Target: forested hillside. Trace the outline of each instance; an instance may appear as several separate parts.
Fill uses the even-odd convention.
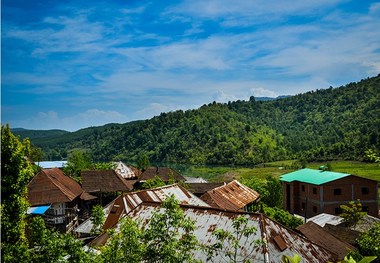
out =
[[[254,97],[247,101],[239,101],[222,104],[215,102],[195,110],[179,111],[162,114],[149,120],[120,124],[110,124],[100,127],[93,127],[58,136],[46,138],[32,138],[32,143],[42,148],[46,155],[46,159],[66,158],[68,150],[77,149],[87,149],[92,155],[94,160],[104,161],[113,160],[125,160],[132,161],[142,154],[147,154],[152,162],[168,162],[202,164],[225,164],[248,165],[289,158],[304,158],[309,160],[348,159],[362,159],[365,151],[370,148],[380,149],[380,75],[343,86],[343,87],[313,91],[286,98],[269,101],[256,101]]]

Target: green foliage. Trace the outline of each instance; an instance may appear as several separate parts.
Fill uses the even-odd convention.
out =
[[[233,232],[228,231],[221,229],[217,229],[213,231],[213,235],[216,239],[215,243],[206,246],[206,250],[208,254],[208,261],[213,259],[216,255],[220,255],[224,260],[226,262],[250,262],[249,258],[251,257],[255,249],[253,249],[244,254],[240,252],[245,251],[246,246],[252,246],[256,247],[263,243],[262,241],[253,239],[252,236],[256,233],[257,229],[252,226],[248,226],[248,218],[244,216],[239,216],[233,220]],[[248,241],[241,243],[243,237]],[[249,244],[245,243],[248,242]]]
[[[101,253],[99,257],[99,261],[102,262],[125,263],[123,262],[137,263],[142,262],[144,255],[146,247],[143,241],[143,230],[139,227],[138,223],[134,221],[130,217],[126,217],[121,220],[120,227],[120,232],[116,233],[114,229],[109,233],[111,237],[107,245],[102,248]]]
[[[250,165],[277,160],[292,159],[296,158],[305,161],[328,161],[334,159],[351,159],[362,160],[366,149],[380,149],[379,113],[380,109],[380,75],[338,88],[312,91],[287,98],[270,101],[239,101],[226,104],[214,103],[203,106],[196,110],[178,111],[162,114],[149,120],[139,121],[122,124],[113,124],[85,129],[59,136],[32,139],[33,143],[43,149],[49,156],[60,155],[73,149],[88,149],[97,161],[116,159],[124,159],[136,162],[139,155],[146,154],[152,162],[207,164],[221,164]]]
[[[72,177],[78,181],[80,181],[80,177],[81,171],[85,170],[92,169],[93,166],[92,161],[90,155],[86,152],[78,150],[74,150],[70,155],[67,163],[63,169],[64,173],[67,175]]]
[[[280,208],[276,207],[268,207],[264,205],[263,204],[262,211],[263,213],[272,219],[282,224],[283,225],[288,227],[292,229],[296,229],[296,228],[304,223],[302,219],[299,218],[294,216],[288,212]]]
[[[341,205],[340,207],[342,211],[343,212],[339,215],[343,218],[343,221],[349,226],[353,226],[354,228],[359,221],[367,214],[366,212],[362,212],[362,205],[358,199],[355,203],[355,201],[351,201],[346,205]]]
[[[166,185],[165,183],[160,177],[156,176],[155,177],[147,180],[141,185],[141,189],[150,189],[164,186]]]
[[[298,254],[294,254],[294,256],[292,257],[288,255],[283,255],[282,258],[281,257],[283,263],[297,263],[301,262],[301,258]]]
[[[273,207],[282,207],[282,185],[279,179],[273,176],[269,175],[267,177],[266,175],[266,180],[260,180],[256,178],[251,178],[244,180],[243,179],[243,184],[258,192],[260,195],[260,201],[266,205],[266,206]]]
[[[350,256],[348,257],[346,256],[343,260],[338,262],[339,263],[369,263],[375,260],[378,257],[373,256],[367,257],[365,257],[358,261],[354,259],[354,258]]]
[[[173,262],[171,263],[180,262],[191,261],[192,258],[191,253],[194,248],[198,245],[198,241],[193,233],[195,229],[195,222],[189,218],[185,218],[183,211],[180,209],[178,201],[172,195],[165,200],[162,205],[165,209],[165,213],[157,213],[153,214],[148,227],[144,233],[144,238],[146,246],[146,252],[145,257],[153,262]]]
[[[55,231],[50,230],[45,227],[44,221],[41,217],[37,217],[33,219],[31,226],[31,232],[30,243],[31,245],[29,262],[63,262],[84,263],[91,262],[91,258],[95,257],[90,253],[86,253],[83,249],[83,245],[81,241],[77,240],[72,236],[68,234],[61,234]]]
[[[21,142],[11,133],[9,125],[1,126],[1,246],[2,254],[5,262],[21,262],[28,255],[25,235],[25,216],[28,206],[27,195],[27,185],[33,176],[33,170],[26,158],[30,152],[30,144],[28,138]]]
[[[363,234],[358,238],[357,243],[359,252],[364,256],[375,256],[377,257],[377,261],[375,262],[379,262],[380,256],[380,223],[376,223],[369,231]]]
[[[100,162],[98,163],[94,163],[93,165],[93,169],[98,170],[114,170],[116,168],[116,164],[112,162]]]
[[[150,163],[149,158],[146,153],[141,153],[138,157],[136,161],[137,165],[137,168],[143,171],[148,167],[150,166]]]
[[[378,163],[380,163],[380,157],[378,152],[376,152],[372,149],[368,149],[365,153],[367,158],[371,161]]]
[[[93,228],[91,229],[91,233],[96,234],[100,234],[102,230],[103,224],[105,220],[105,216],[103,211],[103,207],[100,205],[96,205],[92,208],[91,217],[91,221],[93,225]]]
[[[44,156],[44,154],[41,148],[35,147],[31,147],[30,153],[28,157],[34,162],[37,163],[43,160]]]
[[[184,262],[191,262],[195,261],[191,256],[192,251],[198,247],[198,242],[193,233],[195,229],[195,224],[193,220],[185,217],[183,212],[180,208],[177,200],[175,200],[174,196],[170,196],[164,201],[162,205],[166,210],[162,213],[158,211],[153,214],[149,223],[145,228],[141,228],[139,224],[128,218],[123,220],[120,229],[120,233],[111,232],[111,237],[109,242],[106,247],[102,249],[101,262],[167,262],[171,263]]]

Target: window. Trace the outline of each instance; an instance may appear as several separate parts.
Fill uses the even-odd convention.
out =
[[[301,185],[301,191],[304,192],[305,192],[305,185]]]
[[[315,206],[313,206],[313,212],[316,213],[317,213],[317,207]]]
[[[369,193],[369,188],[367,187],[362,187],[361,190],[362,195],[368,195]]]
[[[341,195],[342,193],[342,192],[340,188],[336,188],[335,190],[334,188],[334,195]]]
[[[303,203],[302,201],[301,205],[302,209],[305,209],[306,206],[304,201]]]
[[[313,194],[317,194],[317,188],[313,187]]]
[[[342,209],[340,207],[336,207],[335,209],[335,213],[336,215],[340,215],[342,213]]]

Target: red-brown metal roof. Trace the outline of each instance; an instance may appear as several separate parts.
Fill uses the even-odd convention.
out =
[[[30,205],[33,206],[44,204],[55,203],[63,203],[72,201],[83,193],[83,190],[79,184],[73,179],[65,175],[60,169],[56,168],[50,169],[44,169],[39,172],[31,181],[28,185],[28,197]]]
[[[112,207],[105,221],[103,229],[106,230],[116,225],[123,214],[129,212],[134,209],[139,205],[144,202],[161,202],[165,200],[168,196],[173,195],[178,200],[180,204],[187,204],[199,206],[209,207],[209,205],[194,195],[184,188],[177,184],[174,184],[153,189],[143,190],[119,196],[117,199],[115,199]]]
[[[301,258],[303,262],[327,262],[333,260],[334,254],[320,246],[310,241],[303,236],[285,227],[262,214],[231,211],[227,211],[215,208],[196,207],[196,206],[181,205],[181,209],[183,210],[186,217],[195,221],[195,229],[194,234],[199,242],[205,245],[210,245],[217,240],[211,233],[216,229],[222,229],[234,233],[233,223],[233,219],[239,216],[243,216],[249,218],[247,227],[254,227],[258,230],[249,237],[241,236],[239,243],[241,247],[237,252],[237,259],[242,262],[245,258],[256,262],[282,262],[282,256],[287,255],[292,256],[297,253]],[[149,222],[153,214],[158,212],[163,213],[163,209],[159,203],[142,203],[127,215],[137,222]],[[192,251],[194,259],[206,261],[207,255],[204,251],[199,249]],[[222,251],[213,258],[214,262],[222,262],[226,256]],[[253,240],[264,241],[261,245],[256,245]]]
[[[340,240],[331,234],[320,226],[311,221],[310,221],[296,228],[300,232],[310,240],[330,251],[335,254],[336,254],[335,261],[341,260],[351,251],[355,250],[355,248],[349,244]]]
[[[87,192],[111,192],[124,191],[124,192],[132,190],[130,185],[128,185],[127,180],[123,178],[113,170],[90,170],[86,171],[81,172],[82,181],[82,185],[83,189]]]
[[[234,210],[236,211],[241,209],[247,205],[257,200],[261,196],[257,192],[235,180],[225,185],[221,186],[209,191],[201,196],[201,199],[213,207],[217,207],[223,209],[230,210]]]

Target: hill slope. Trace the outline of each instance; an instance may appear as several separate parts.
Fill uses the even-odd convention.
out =
[[[141,153],[147,153],[151,161],[160,162],[171,162],[221,164],[251,164],[288,158],[301,157],[311,160],[323,160],[335,158],[361,159],[368,148],[380,148],[380,75],[338,88],[313,91],[291,97],[269,101],[257,101],[252,97],[247,101],[239,101],[226,104],[214,103],[203,106],[197,110],[179,111],[162,114],[149,120],[120,124],[111,124],[100,127],[93,127],[56,137],[32,139],[32,143],[42,148],[50,158],[66,157],[67,151],[75,148],[86,149],[92,153],[94,160],[111,160],[124,159],[132,161]]]

